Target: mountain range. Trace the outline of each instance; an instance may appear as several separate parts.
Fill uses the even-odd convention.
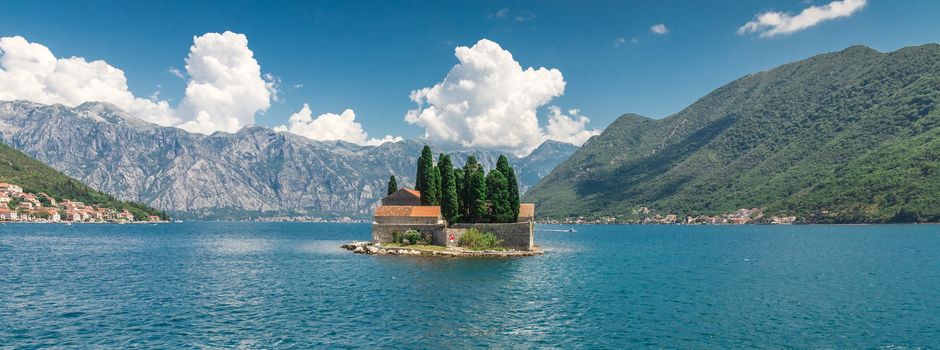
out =
[[[24,101],[0,101],[0,140],[64,173],[123,200],[139,201],[167,211],[178,218],[227,219],[264,216],[368,216],[385,191],[389,175],[396,175],[400,185],[413,186],[417,158],[424,144],[419,140],[408,140],[374,146],[362,146],[340,141],[322,142],[257,126],[246,127],[234,133],[197,134],[144,122],[107,103],[90,102],[74,107],[47,105]],[[577,146],[548,140],[526,157],[509,156],[524,190],[549,173],[554,166],[574,152]],[[488,169],[495,166],[499,151],[450,151],[456,165],[462,164],[472,154]]]
[[[863,46],[853,46],[839,52],[823,54],[743,77],[718,88],[672,116],[656,120],[633,114],[624,114],[557,167],[525,195],[525,200],[536,202],[541,217],[602,216],[627,217],[642,205],[663,212],[691,215],[727,213],[738,208],[760,207],[770,214],[807,216],[821,222],[889,222],[940,221],[940,71],[940,45],[931,44],[882,53]]]

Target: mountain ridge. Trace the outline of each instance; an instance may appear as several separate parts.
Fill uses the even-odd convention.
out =
[[[340,141],[319,141],[258,126],[247,126],[234,133],[193,134],[176,128],[159,126],[138,120],[112,105],[91,101],[72,108],[61,105],[46,105],[25,101],[0,102],[0,140],[48,164],[54,168],[122,199],[140,201],[171,212],[180,218],[227,219],[281,215],[314,216],[367,216],[384,193],[387,176],[395,174],[403,186],[413,183],[415,161],[423,143],[418,140],[408,140],[376,146],[362,146]],[[525,159],[509,156],[521,177],[548,173],[555,164],[528,164]],[[460,164],[471,154],[487,167],[494,167],[499,153],[491,151],[453,151],[455,163]],[[572,152],[573,148],[557,148],[550,150],[559,161]],[[533,184],[521,181],[524,188]]]
[[[928,176],[910,177],[894,189],[908,192],[891,201],[885,193],[863,193],[874,179],[856,173],[863,155],[903,142],[912,137],[923,137],[924,146],[933,151],[938,144],[928,135],[936,130],[940,118],[935,108],[940,98],[940,45],[930,44],[883,53],[861,46],[819,55],[742,77],[712,91],[677,113],[657,120],[626,113],[585,144],[524,196],[539,205],[540,213],[547,216],[627,215],[639,205],[689,215],[722,213],[739,208],[764,207],[772,212],[809,216],[831,211],[830,222],[888,222],[903,211],[916,211],[920,220],[939,220],[938,204],[926,194],[909,193],[915,188],[930,192],[937,181]],[[853,174],[855,183],[838,184],[840,173]],[[937,160],[926,156],[924,165],[932,169]],[[901,152],[895,158],[917,157],[925,155]],[[867,166],[880,169],[877,160],[869,159]]]

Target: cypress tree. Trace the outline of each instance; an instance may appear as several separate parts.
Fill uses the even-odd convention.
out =
[[[496,169],[500,171],[505,176],[507,183],[509,194],[509,203],[512,214],[512,221],[508,222],[515,222],[518,218],[520,202],[520,197],[517,179],[513,168],[509,165],[508,160],[503,154],[498,159]]]
[[[463,193],[460,197],[460,205],[463,209],[463,213],[465,220],[469,220],[471,216],[470,213],[470,209],[472,206],[472,202],[470,196],[470,192],[472,187],[470,182],[472,174],[480,167],[474,155],[470,155],[467,159],[463,167],[464,187]]]
[[[474,223],[484,222],[487,215],[487,198],[485,177],[481,168],[477,167],[470,174],[468,178],[468,199],[469,209],[468,207],[469,222]]]
[[[458,212],[459,208],[458,204],[456,178],[454,169],[449,155],[442,154],[438,164],[439,173],[441,174],[441,200],[440,202],[442,214],[449,223],[455,223],[458,219]]]
[[[391,194],[397,191],[398,189],[396,177],[393,175],[391,175],[388,182],[387,194]]]
[[[432,199],[430,195],[431,188],[433,181],[432,169],[433,167],[433,155],[429,146],[425,145],[422,150],[421,156],[418,158],[415,190],[419,191],[421,194],[421,205],[431,205]]]
[[[431,174],[432,174],[430,188],[429,190],[430,194],[430,205],[440,205],[441,195],[441,174],[438,167],[432,165]]]
[[[455,221],[459,222],[462,220],[466,220],[467,217],[465,201],[467,191],[466,190],[466,182],[464,172],[462,168],[453,168],[454,176],[454,181],[456,189],[457,199],[456,197],[457,211],[457,217]]]
[[[510,208],[509,197],[510,195],[507,186],[507,182],[505,176],[499,171],[493,168],[486,177],[487,195],[489,206],[487,213],[487,222],[498,223],[510,222],[512,212]]]

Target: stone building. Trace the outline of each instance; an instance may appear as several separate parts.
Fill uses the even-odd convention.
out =
[[[519,213],[517,218],[517,222],[534,222],[535,218],[535,205],[532,203],[521,203]]]
[[[385,197],[381,200],[382,206],[420,206],[420,192],[415,190],[403,188]]]

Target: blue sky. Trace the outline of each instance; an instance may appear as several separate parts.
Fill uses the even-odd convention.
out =
[[[538,107],[537,116],[544,125],[550,104],[565,110],[576,108],[591,120],[588,126],[601,129],[626,111],[660,119],[676,112],[712,90],[740,76],[859,43],[883,51],[940,41],[940,1],[874,1],[848,16],[830,20],[789,34],[761,38],[758,33],[737,34],[738,29],[764,11],[778,11],[795,15],[811,5],[824,6],[831,1],[672,1],[638,2],[616,1],[421,2],[341,1],[292,2],[177,2],[19,1],[0,4],[0,37],[18,35],[47,47],[58,57],[80,56],[90,60],[100,59],[124,71],[130,91],[141,98],[158,91],[172,106],[182,101],[187,82],[168,72],[171,66],[182,70],[194,36],[212,32],[230,31],[244,34],[263,72],[279,77],[278,97],[266,112],[255,116],[255,124],[276,127],[307,103],[314,115],[351,108],[370,137],[388,134],[410,138],[425,133],[421,126],[404,122],[404,114],[417,105],[409,98],[410,91],[440,83],[455,64],[454,47],[471,46],[485,37],[511,53],[521,66],[555,68],[564,75],[564,94]],[[657,35],[650,28],[663,23],[669,32]]]

